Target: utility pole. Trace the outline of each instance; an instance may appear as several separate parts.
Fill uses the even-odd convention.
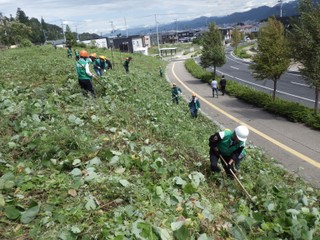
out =
[[[64,41],[66,44],[66,38],[64,28],[64,24],[62,19],[61,18],[62,31],[63,31]]]
[[[80,41],[78,32],[78,28],[77,27],[78,25],[76,25],[76,30],[77,41]]]
[[[278,0],[278,1],[280,4],[280,19],[282,16],[282,10],[283,4],[283,0]]]
[[[177,18],[173,20],[175,20],[175,24],[176,26],[175,25],[176,29],[176,43],[178,43],[178,30],[177,19]]]
[[[111,27],[111,37],[115,36],[113,35],[114,33],[114,28],[113,21],[110,21]]]
[[[161,57],[160,45],[159,41],[159,37],[158,26],[157,15],[155,14],[156,29],[157,38],[158,52],[159,56]]]
[[[126,36],[128,39],[128,29],[126,19],[124,16],[125,27],[126,29]]]

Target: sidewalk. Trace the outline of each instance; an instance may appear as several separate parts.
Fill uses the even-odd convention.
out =
[[[320,189],[319,169],[320,171],[320,132],[308,128],[301,124],[289,122],[287,120],[269,113],[262,109],[258,108],[227,95],[216,98],[212,98],[212,91],[209,85],[201,82],[188,73],[184,66],[184,61],[178,61],[176,60],[168,65],[167,70],[167,77],[170,82],[175,82],[182,90],[184,94],[189,97],[193,91],[199,96],[202,110],[209,118],[223,127],[232,129],[238,125],[243,123],[249,126],[250,131],[250,135],[249,139],[251,143],[266,152],[266,154],[273,158],[288,170],[297,174],[309,182],[316,187]]]

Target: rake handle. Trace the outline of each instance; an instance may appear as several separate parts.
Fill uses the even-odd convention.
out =
[[[232,169],[229,169],[231,173],[236,180],[242,188],[246,194],[248,198],[252,201],[253,201],[251,196],[247,191],[239,179],[233,171]],[[226,166],[228,166],[228,165],[224,158],[220,155],[220,157]]]

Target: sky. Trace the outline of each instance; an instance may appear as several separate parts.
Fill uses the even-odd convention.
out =
[[[107,34],[114,30],[123,30],[138,27],[147,27],[154,28],[156,25],[156,21],[159,25],[174,22],[180,23],[178,21],[189,20],[203,16],[212,16],[216,17],[229,15],[235,12],[243,12],[259,6],[273,6],[278,4],[278,0],[175,0],[177,1],[169,0],[0,0],[0,11],[3,16],[16,16],[17,8],[20,8],[29,18],[33,17],[39,19],[43,18],[45,22],[65,27],[67,23],[72,31],[80,33],[86,32],[99,34]],[[283,0],[283,3],[293,1],[291,0]]]

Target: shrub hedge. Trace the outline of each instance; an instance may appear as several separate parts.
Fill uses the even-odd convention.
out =
[[[320,114],[315,115],[312,109],[302,105],[298,103],[288,101],[278,98],[273,102],[272,96],[268,94],[238,83],[232,80],[229,80],[227,90],[226,88],[226,93],[232,96],[234,96],[255,106],[262,108],[271,113],[273,113],[283,117],[290,121],[295,122],[303,123],[307,126],[320,131]],[[195,77],[201,80],[206,83],[210,83],[212,78],[212,74],[197,64],[195,62],[193,59],[187,59],[185,63],[186,69]],[[217,80],[220,81],[220,77],[217,77]]]

